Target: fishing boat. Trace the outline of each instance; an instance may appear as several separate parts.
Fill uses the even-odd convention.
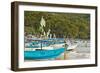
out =
[[[69,45],[66,48],[65,45],[66,43],[56,43],[51,45],[48,45],[48,44],[43,44],[44,41],[41,42],[42,43],[42,45],[40,43],[37,43],[38,44],[38,46],[35,46],[35,43],[34,46],[31,45],[30,47],[28,47],[29,49],[24,51],[24,57],[26,60],[31,59],[31,60],[37,60],[38,59],[39,60],[39,59],[50,59],[50,58],[55,58],[57,57],[63,53],[64,53],[64,51],[69,51],[69,50],[75,49],[77,47],[77,44],[74,44],[74,45]],[[47,42],[47,40],[45,42]],[[39,45],[41,45],[40,47]],[[49,44],[49,41],[48,41]],[[42,47],[41,47],[42,46]],[[30,50],[29,50],[30,49]]]
[[[60,45],[58,46],[58,47],[55,48],[54,46],[57,46],[57,43],[54,43],[53,40],[49,40],[47,39],[47,40],[37,40],[37,41],[35,40],[36,41],[31,43],[31,45],[30,46],[28,46],[25,48],[26,50],[24,51],[24,57],[26,61],[27,59],[36,60],[38,59],[39,60],[39,59],[50,59],[50,58],[55,58],[57,57],[60,55],[65,51],[65,47],[63,47],[60,42]],[[56,45],[53,44],[56,44]],[[65,45],[63,44],[63,45]],[[61,46],[59,47],[59,46]],[[38,42],[37,41],[38,41]],[[54,45],[54,46],[53,45]]]

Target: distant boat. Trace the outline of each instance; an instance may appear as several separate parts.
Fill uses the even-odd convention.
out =
[[[37,60],[42,59],[46,59],[55,58],[62,54],[65,50],[65,48],[58,48],[60,49],[47,50],[43,50],[29,51],[24,51],[24,59],[27,60],[34,60],[39,59]]]

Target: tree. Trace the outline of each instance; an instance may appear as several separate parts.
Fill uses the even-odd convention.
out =
[[[44,18],[46,22],[46,26],[44,27],[44,31],[47,32],[48,32],[48,28],[49,29],[52,31],[49,33],[54,34],[59,38],[62,38],[66,36],[67,37],[75,38],[88,39],[90,38],[90,15],[88,14],[70,13],[62,13],[50,12],[46,12],[30,11],[25,11],[24,15],[25,17],[24,19],[25,23],[24,21],[25,25],[25,32],[30,33],[28,34],[32,33],[34,35],[39,35],[41,34],[39,29],[40,25],[40,22],[42,15],[43,17]]]

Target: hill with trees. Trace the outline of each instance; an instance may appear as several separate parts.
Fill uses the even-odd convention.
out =
[[[55,37],[62,38],[66,37],[73,38],[88,39],[90,38],[90,16],[89,14],[73,13],[62,13],[50,12],[46,12],[30,11],[25,11],[24,14],[24,21],[25,29],[25,33],[34,35],[38,35],[41,34],[41,30],[38,28],[40,28],[40,24],[41,18],[42,17],[45,19],[46,25],[44,28],[45,32],[48,32],[48,28],[49,29],[51,30],[50,34],[54,34],[57,36]]]

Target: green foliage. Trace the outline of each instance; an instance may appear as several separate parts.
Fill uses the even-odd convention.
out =
[[[29,33],[36,35],[36,34],[38,35],[42,34],[40,33],[41,31],[39,30],[40,26],[40,22],[42,15],[46,22],[46,27],[44,27],[45,32],[47,32],[49,28],[50,30],[51,28],[51,32],[49,33],[54,34],[59,38],[67,37],[74,38],[79,38],[86,39],[90,38],[90,16],[89,14],[85,14],[71,13],[59,13],[49,12],[45,12],[29,11],[25,11],[24,13],[25,19],[24,17],[25,23],[24,21],[25,25],[25,32],[31,34]]]

